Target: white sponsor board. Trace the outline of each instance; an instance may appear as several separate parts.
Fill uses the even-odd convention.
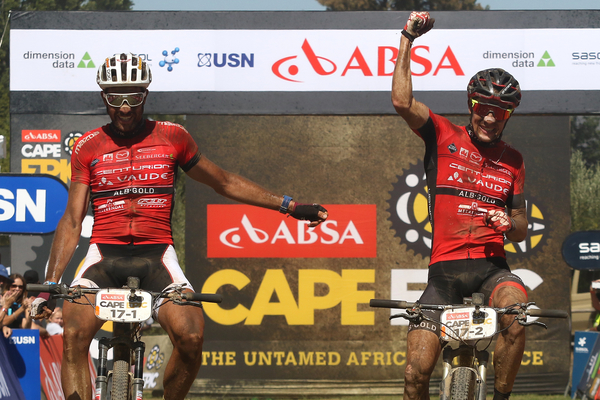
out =
[[[14,29],[11,33],[11,91],[96,91],[95,76],[98,65],[109,55],[123,51],[139,54],[149,62],[153,73],[152,90],[166,92],[193,91],[390,91],[395,56],[400,38],[400,30],[54,30]],[[501,29],[453,30],[435,29],[414,42],[412,68],[415,91],[451,91],[464,90],[469,78],[479,70],[491,67],[505,68],[518,78],[524,90],[600,90],[600,79],[580,79],[587,73],[595,75],[600,69],[600,29]]]

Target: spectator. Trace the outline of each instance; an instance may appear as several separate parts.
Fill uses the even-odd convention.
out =
[[[9,276],[7,268],[4,265],[0,264],[0,322],[0,326],[2,329],[2,333],[5,338],[9,338],[12,333],[12,329],[5,325],[4,319],[8,313],[8,308],[4,308],[4,299],[9,300],[11,305],[14,300],[12,297],[5,296],[5,289],[11,285],[13,281]],[[16,299],[16,293],[13,297]]]
[[[51,315],[48,320],[49,321],[46,326],[46,330],[49,336],[57,335],[63,333],[63,325],[64,327],[62,312],[62,308],[56,307]]]
[[[593,316],[591,331],[600,331],[600,280],[596,280],[591,282],[590,291],[591,295],[592,305],[595,310],[595,312]]]
[[[3,325],[10,327],[12,329],[27,329],[31,328],[32,320],[29,310],[32,301],[27,297],[27,293],[25,289],[25,281],[23,276],[19,274],[11,274],[9,277],[13,282],[9,284],[4,284],[5,294],[2,300],[2,310],[5,314],[3,321]]]

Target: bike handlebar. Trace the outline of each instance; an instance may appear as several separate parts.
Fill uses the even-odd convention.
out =
[[[386,308],[398,308],[396,309],[412,308],[415,303],[411,303],[404,301],[389,300],[381,299],[371,299],[369,304],[371,307]]]
[[[222,295],[218,294],[195,293],[191,292],[185,292],[187,293],[182,293],[182,297],[187,300],[196,301],[216,303],[221,303],[222,301]]]
[[[443,310],[454,307],[469,306],[467,305],[442,305],[422,304],[414,302],[401,301],[397,300],[377,299],[371,299],[369,303],[370,307],[404,309],[411,309],[417,306],[421,309],[432,310]],[[569,316],[568,312],[563,310],[528,308],[525,313],[528,315],[538,317],[563,318],[568,318]],[[499,313],[512,314],[518,314],[520,310],[519,308],[510,308],[506,309],[502,308],[495,308]]]
[[[533,309],[528,309],[528,314],[531,316],[540,317],[563,318],[568,318],[569,315],[567,311],[562,310],[542,309],[537,309],[531,308]]]
[[[69,288],[65,285],[55,284],[50,285],[40,284],[27,284],[26,287],[28,291],[49,293],[52,295],[56,295],[63,298],[69,298],[72,294],[73,290],[81,290],[81,294],[94,294],[102,289],[92,288]],[[191,292],[185,292],[180,294],[182,298],[191,301],[196,301],[216,303],[222,303],[222,295],[218,294],[197,293]],[[150,292],[153,296],[158,294],[162,298],[170,298],[174,292],[166,292],[162,293],[156,292]]]

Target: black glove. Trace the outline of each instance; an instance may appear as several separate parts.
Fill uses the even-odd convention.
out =
[[[289,214],[294,218],[299,220],[318,221],[324,219],[318,216],[319,212],[327,213],[327,210],[319,204],[306,204],[296,203],[294,210]]]

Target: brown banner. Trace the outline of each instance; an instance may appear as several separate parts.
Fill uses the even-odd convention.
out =
[[[370,381],[383,390],[390,380],[400,386],[405,362],[406,326],[395,320],[393,326],[388,320],[391,311],[369,309],[369,298],[415,300],[425,286],[429,258],[426,189],[423,179],[424,144],[398,116],[339,117],[311,116],[188,116],[188,126],[204,155],[224,168],[240,174],[280,194],[292,195],[296,200],[337,206],[368,205],[375,208],[376,257],[310,257],[294,250],[283,256],[253,258],[234,246],[210,258],[210,241],[264,249],[273,244],[310,249],[312,244],[300,243],[301,230],[296,231],[286,218],[273,212],[273,219],[280,218],[279,231],[246,212],[231,219],[226,207],[214,214],[211,204],[234,204],[205,187],[189,181],[187,187],[186,272],[197,289],[222,293],[226,299],[219,305],[204,305],[207,318],[205,363],[198,378],[209,380],[197,387],[198,392],[214,390],[213,380],[251,380],[264,390],[275,387],[275,380],[309,380],[333,382],[338,389]],[[569,271],[560,258],[560,246],[569,229],[569,129],[567,117],[513,117],[506,130],[505,139],[523,153],[527,170],[526,189],[530,227],[527,241],[506,244],[510,267],[524,279],[530,299],[543,308],[568,309]],[[519,379],[534,375],[548,383],[539,390],[565,388],[569,373],[569,329],[567,321],[546,320],[550,329],[528,328],[528,340]],[[365,216],[351,209],[330,213],[331,227],[337,229]],[[332,238],[318,228],[314,231],[317,238]],[[212,230],[210,221],[221,218],[225,221]],[[464,125],[465,117],[451,119]]]

